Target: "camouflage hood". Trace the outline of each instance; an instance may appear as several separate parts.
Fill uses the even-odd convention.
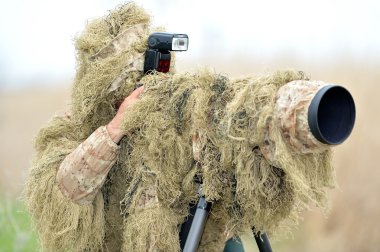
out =
[[[126,97],[134,88],[136,83],[142,76],[144,54],[147,47],[146,42],[150,32],[150,17],[144,10],[133,3],[128,3],[117,8],[105,17],[93,20],[89,22],[85,31],[76,38],[75,43],[77,51],[77,71],[72,92],[72,118],[79,123],[96,126],[105,124],[110,121],[115,112],[115,108],[116,104]],[[91,126],[85,133],[91,132],[94,130]]]

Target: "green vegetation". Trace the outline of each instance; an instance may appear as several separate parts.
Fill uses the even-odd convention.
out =
[[[36,233],[32,230],[30,221],[29,216],[24,205],[20,201],[16,200],[12,200],[8,198],[4,197],[0,197],[0,251],[8,251],[17,252],[26,251],[30,252],[34,251],[38,251],[38,244],[37,237]]]

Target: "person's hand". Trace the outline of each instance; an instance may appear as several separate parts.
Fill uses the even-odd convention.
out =
[[[112,140],[116,143],[117,143],[122,139],[125,134],[125,132],[120,129],[120,127],[125,110],[139,100],[139,95],[143,92],[144,88],[143,86],[134,90],[128,97],[124,99],[119,108],[115,117],[110,121],[106,127],[109,134]]]

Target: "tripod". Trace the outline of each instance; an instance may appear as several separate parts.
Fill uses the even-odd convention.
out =
[[[212,203],[207,201],[206,200],[202,192],[202,183],[198,177],[195,177],[194,180],[198,185],[198,189],[197,193],[199,197],[197,204],[190,205],[190,213],[186,222],[182,225],[180,235],[180,242],[181,248],[183,252],[196,252],[200,242],[207,219],[207,218],[212,206]],[[265,233],[262,234],[258,233],[254,235],[258,248],[260,252],[272,252],[268,237]]]

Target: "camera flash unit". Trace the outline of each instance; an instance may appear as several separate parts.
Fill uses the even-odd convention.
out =
[[[188,35],[184,34],[162,33],[154,33],[149,36],[148,41],[148,49],[146,50],[144,66],[144,73],[155,70],[159,72],[165,73],[169,71],[170,67],[170,62],[171,56],[170,51],[187,51],[189,42]]]

